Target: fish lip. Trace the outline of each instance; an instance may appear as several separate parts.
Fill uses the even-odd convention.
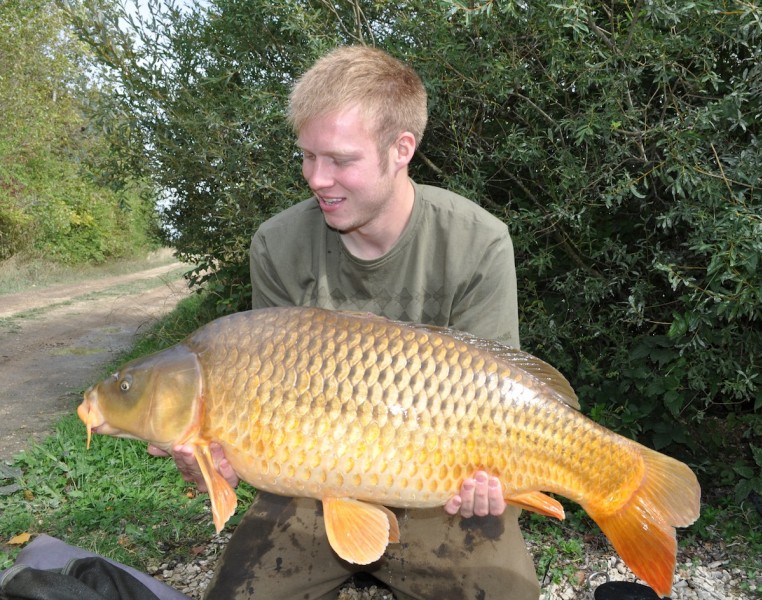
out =
[[[77,408],[77,414],[81,421],[85,424],[87,431],[87,439],[86,446],[89,450],[92,434],[93,432],[98,433],[101,428],[106,424],[106,420],[97,406],[96,393],[94,389],[90,387],[85,394],[83,401]]]

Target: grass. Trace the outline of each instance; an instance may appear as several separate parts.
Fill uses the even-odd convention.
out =
[[[72,414],[57,422],[54,433],[41,443],[16,456],[11,464],[0,470],[0,570],[12,565],[19,548],[6,543],[13,537],[26,532],[33,535],[44,533],[144,570],[149,562],[171,555],[189,557],[192,548],[214,533],[207,494],[195,494],[195,487],[182,480],[170,459],[155,458],[147,454],[145,443],[95,435],[90,450],[85,448],[85,430],[72,408]],[[141,339],[132,351],[104,369],[104,377],[122,363],[132,358],[162,349],[178,341],[198,326],[203,319],[200,296],[193,296],[184,300]],[[244,506],[254,491],[242,484],[237,491]],[[240,510],[229,526],[233,526],[244,512]]]
[[[151,457],[147,454],[144,443],[95,435],[90,451],[85,450],[85,427],[72,415],[62,419],[48,439],[16,457],[7,470],[0,467],[0,570],[11,565],[19,548],[6,544],[10,538],[21,533],[45,533],[144,570],[148,564],[170,555],[188,559],[193,549],[214,533],[206,494],[196,496],[194,487],[182,481],[171,460]],[[733,550],[727,553],[733,567],[758,575],[761,571],[757,560],[762,552],[762,520],[750,505],[733,503],[730,490],[705,490],[702,517],[697,523],[678,533],[682,546],[688,546],[685,556],[691,556],[690,548],[706,543],[721,544]],[[585,546],[606,543],[594,524],[576,505],[567,506],[567,520],[562,523],[527,513],[522,518],[522,529],[537,558],[538,577],[547,582],[579,576],[586,562]],[[104,377],[122,362],[174,344],[213,316],[197,294],[180,302],[174,310],[143,336],[132,351],[104,369]],[[243,507],[249,502],[254,492],[249,486],[241,485],[238,490]],[[244,512],[240,509],[227,528],[233,528]]]
[[[16,257],[0,262],[0,295],[27,291],[33,289],[47,287],[59,284],[70,284],[91,279],[127,274],[148,268],[161,266],[175,261],[170,250],[164,247],[145,256],[111,262],[100,265],[83,265],[76,268],[36,258],[20,258]]]
[[[142,565],[143,561],[162,554],[169,548],[208,533],[210,518],[202,497],[191,497],[170,460],[152,459],[147,455],[145,445],[137,442],[98,437],[90,451],[85,450],[82,423],[74,416],[67,416],[59,423],[54,434],[43,443],[20,455],[14,465],[24,473],[17,481],[22,490],[1,500],[0,530],[5,538],[8,534],[31,533],[46,533],[130,564]],[[12,557],[12,551],[8,550],[0,559],[7,563]]]
[[[558,583],[562,580],[573,580],[586,566],[585,540],[583,531],[591,531],[591,522],[582,510],[566,509],[567,517],[563,522],[552,521],[535,513],[523,512],[520,518],[521,529],[535,559],[538,580],[545,584]]]

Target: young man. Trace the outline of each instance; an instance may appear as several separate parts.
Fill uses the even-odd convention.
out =
[[[289,114],[303,157],[303,174],[314,196],[265,222],[252,238],[250,258],[254,308],[293,305],[371,312],[395,319],[450,327],[519,347],[516,279],[512,245],[506,225],[466,199],[441,189],[415,184],[408,176],[408,166],[423,135],[427,117],[426,92],[416,72],[379,50],[363,47],[343,47],[324,56],[297,82],[290,97]],[[334,599],[341,584],[355,572],[370,573],[390,587],[398,600],[489,599],[536,600],[540,593],[535,571],[517,525],[518,509],[505,506],[499,481],[479,471],[443,509],[398,511],[401,543],[390,545],[382,559],[368,566],[351,565],[338,558],[327,543],[319,502],[312,499],[291,499],[260,492],[235,531],[206,594],[208,599]],[[199,481],[196,466],[182,447],[173,454],[186,479]],[[235,475],[220,454],[220,472],[234,483]]]

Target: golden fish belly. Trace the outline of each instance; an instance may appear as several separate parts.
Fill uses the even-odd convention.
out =
[[[458,340],[434,332],[413,330],[376,318],[344,320],[334,313],[302,313],[301,323],[281,322],[288,313],[276,313],[253,327],[228,328],[226,335],[236,335],[235,343],[219,334],[203,340],[208,355],[216,357],[214,368],[205,367],[206,437],[220,441],[236,472],[256,487],[285,495],[317,497],[346,496],[398,507],[425,507],[443,504],[457,492],[463,479],[481,468],[501,477],[507,493],[542,489],[562,494],[583,504],[590,501],[591,490],[598,489],[599,500],[610,502],[627,495],[642,471],[642,463],[628,441],[599,427],[559,401],[544,399],[536,381],[521,376],[486,352],[480,352]]]
[[[517,430],[511,439],[503,439],[500,443],[488,444],[481,440],[481,452],[472,438],[441,436],[435,430],[413,434],[403,428],[383,434],[376,425],[363,428],[358,422],[347,426],[317,423],[317,428],[332,427],[319,442],[303,430],[287,433],[280,431],[252,432],[252,441],[231,442],[221,430],[215,437],[223,441],[226,454],[238,474],[258,488],[289,496],[326,497],[350,497],[396,507],[424,507],[442,505],[459,490],[462,480],[481,468],[500,476],[507,495],[535,490],[555,492],[587,506],[592,502],[618,507],[630,496],[642,478],[642,461],[636,452],[616,442],[604,447],[599,443],[591,448],[578,441],[576,449],[559,450],[560,443],[552,439],[541,453],[531,435],[522,440],[524,430]],[[384,444],[383,437],[395,438]]]

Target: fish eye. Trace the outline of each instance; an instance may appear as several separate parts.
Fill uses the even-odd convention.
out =
[[[131,384],[131,378],[128,376],[123,379],[119,384],[120,390],[124,392],[126,392],[130,390]]]

